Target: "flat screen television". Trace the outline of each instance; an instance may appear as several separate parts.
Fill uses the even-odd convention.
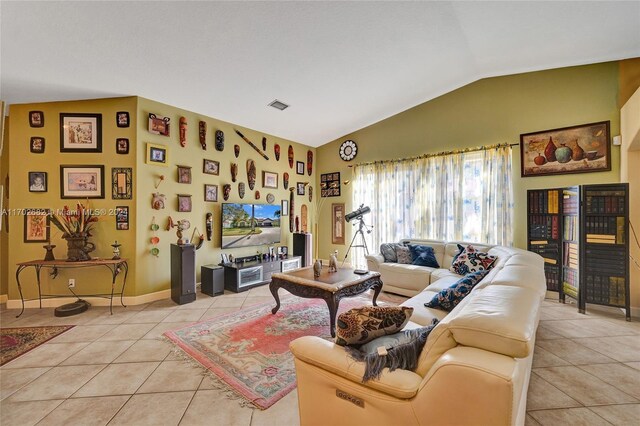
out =
[[[281,238],[280,218],[281,210],[280,205],[260,204],[226,203],[222,203],[222,215],[221,221],[222,231],[222,239],[221,246],[223,249],[275,244],[280,242]]]

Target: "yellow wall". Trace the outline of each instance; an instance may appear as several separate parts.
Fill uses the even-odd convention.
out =
[[[23,243],[24,217],[18,209],[31,208],[62,209],[65,204],[71,208],[78,200],[60,199],[60,164],[105,165],[105,199],[90,199],[90,205],[97,209],[106,209],[107,214],[99,218],[90,241],[96,245],[96,250],[90,254],[94,257],[112,257],[112,243],[117,239],[122,245],[121,257],[132,258],[136,249],[135,230],[135,221],[129,231],[115,231],[115,216],[109,214],[109,210],[120,205],[128,205],[130,209],[130,221],[135,220],[135,204],[136,192],[134,187],[133,200],[113,200],[111,196],[111,167],[135,167],[135,149],[127,155],[116,154],[115,145],[116,137],[130,138],[130,144],[135,144],[135,127],[117,128],[116,123],[116,111],[129,111],[133,117],[136,110],[136,97],[126,97],[83,101],[24,104],[11,105],[9,112],[9,134],[8,143],[11,154],[9,166],[11,211],[8,256],[8,264],[11,271],[8,292],[10,300],[20,299],[13,275],[16,263],[36,259],[43,259],[45,254],[44,243]],[[102,153],[60,153],[59,115],[61,113],[102,113]],[[108,271],[92,268],[83,270],[73,269],[61,270],[57,279],[52,280],[44,270],[42,274],[43,293],[70,294],[66,288],[68,278],[75,278],[77,291],[83,293],[105,293],[110,289],[110,276]],[[48,175],[48,190],[45,194],[28,192],[28,171],[45,171]],[[21,280],[25,297],[32,298],[38,296],[34,273],[31,268],[21,273]],[[54,250],[56,259],[66,259],[66,242],[61,239],[61,232],[51,226],[52,243],[57,246]],[[29,145],[31,136],[41,136],[45,138],[45,154],[30,153]],[[44,128],[30,128],[28,114],[32,110],[44,111]],[[134,294],[135,283],[130,279],[125,294]],[[130,262],[130,276],[135,276],[136,262]]]
[[[4,137],[4,145],[0,157],[0,183],[3,187],[2,202],[3,209],[8,209],[7,189],[9,188],[4,187],[6,178],[8,174],[9,157],[8,130],[9,119],[5,120],[4,111],[4,103],[2,103],[3,108],[0,108],[0,113],[3,126],[0,137]],[[9,275],[8,266],[8,235],[6,227],[5,217],[0,214],[0,221],[2,221],[2,229],[0,232],[0,296],[4,296],[8,294],[8,279]]]
[[[190,237],[194,226],[204,234],[206,212],[213,212],[213,236],[211,241],[207,241],[196,253],[198,281],[201,265],[220,263],[221,245],[220,225],[222,197],[222,185],[228,183],[233,186],[228,202],[265,203],[268,192],[274,194],[277,205],[284,199],[289,199],[289,191],[283,188],[283,172],[289,172],[289,186],[295,186],[296,182],[313,182],[315,178],[315,162],[312,176],[295,174],[295,169],[289,169],[287,154],[289,143],[294,147],[295,161],[305,161],[309,147],[202,115],[143,98],[138,98],[137,150],[137,180],[138,196],[136,200],[138,217],[136,234],[138,238],[136,288],[137,294],[149,293],[170,288],[170,244],[177,241],[175,229],[165,231],[169,215],[175,220],[188,219],[193,227],[184,235]],[[145,164],[147,142],[167,146],[169,150],[169,167]],[[148,132],[148,113],[170,117],[171,126],[170,137],[155,135]],[[157,191],[166,195],[167,204],[164,210],[151,209],[151,199],[160,175],[166,176]],[[151,245],[149,241],[153,234],[149,228],[154,215],[160,228],[158,232],[160,255],[156,258],[150,254]],[[267,136],[267,161],[235,133],[236,128],[261,149],[262,136]],[[281,218],[281,242],[275,246],[288,245],[291,253],[292,245],[292,235],[289,231],[289,216]],[[177,194],[192,194],[193,210],[189,213],[178,213],[177,208]],[[177,182],[177,165],[192,166],[192,184],[181,184]],[[225,249],[224,253],[240,256],[254,255],[257,251],[267,252],[266,245],[237,249]],[[256,185],[253,191],[249,189],[245,164],[248,159],[254,160],[257,170]],[[278,173],[278,189],[262,188],[262,174],[264,170]],[[204,202],[204,183],[219,185],[218,203]],[[204,158],[220,162],[220,176],[215,176],[202,173]],[[179,141],[179,120],[182,115],[188,120],[187,145],[181,148]],[[201,119],[207,123],[207,150],[203,150],[199,144],[198,123]],[[223,130],[225,137],[225,147],[222,153],[214,148],[214,135],[216,130]],[[296,214],[300,214],[301,203],[311,207],[307,197],[295,195]],[[231,182],[230,166],[232,162],[238,163],[238,177],[236,183]],[[245,182],[246,194],[242,200],[238,195],[238,182]],[[277,142],[281,148],[280,161],[275,161],[274,146]],[[234,144],[240,145],[240,155],[236,160],[234,153]],[[262,197],[256,202],[254,191],[259,190]]]

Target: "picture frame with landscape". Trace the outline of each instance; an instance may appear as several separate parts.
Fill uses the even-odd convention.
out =
[[[99,199],[104,198],[104,165],[60,165],[60,197],[64,199],[94,198]]]
[[[60,113],[60,152],[81,152],[85,153],[94,152],[102,152],[102,114],[76,113]]]

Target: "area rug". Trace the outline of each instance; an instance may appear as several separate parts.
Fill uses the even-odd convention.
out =
[[[209,370],[242,397],[262,409],[268,408],[296,387],[296,379],[293,357],[289,349],[289,343],[297,338],[308,335],[316,335],[330,340],[329,313],[326,303],[320,299],[305,299],[289,296],[281,299],[281,308],[274,316],[271,311],[276,302],[258,305],[235,312],[215,317],[177,330],[168,331],[163,334],[192,358]],[[342,299],[338,313],[352,308],[366,305],[371,306],[371,296]]]
[[[5,364],[50,340],[75,326],[73,325],[64,325],[60,326],[19,327],[15,328],[0,328],[0,366]]]

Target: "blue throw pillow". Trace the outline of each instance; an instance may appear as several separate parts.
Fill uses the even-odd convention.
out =
[[[411,253],[412,263],[413,265],[424,266],[428,267],[439,268],[439,265],[435,257],[434,249],[430,246],[409,244],[408,246]]]
[[[424,304],[425,307],[443,309],[441,310],[450,311],[466,297],[470,293],[474,286],[480,282],[489,272],[488,270],[482,270],[468,274],[449,287],[440,291],[428,302]]]

